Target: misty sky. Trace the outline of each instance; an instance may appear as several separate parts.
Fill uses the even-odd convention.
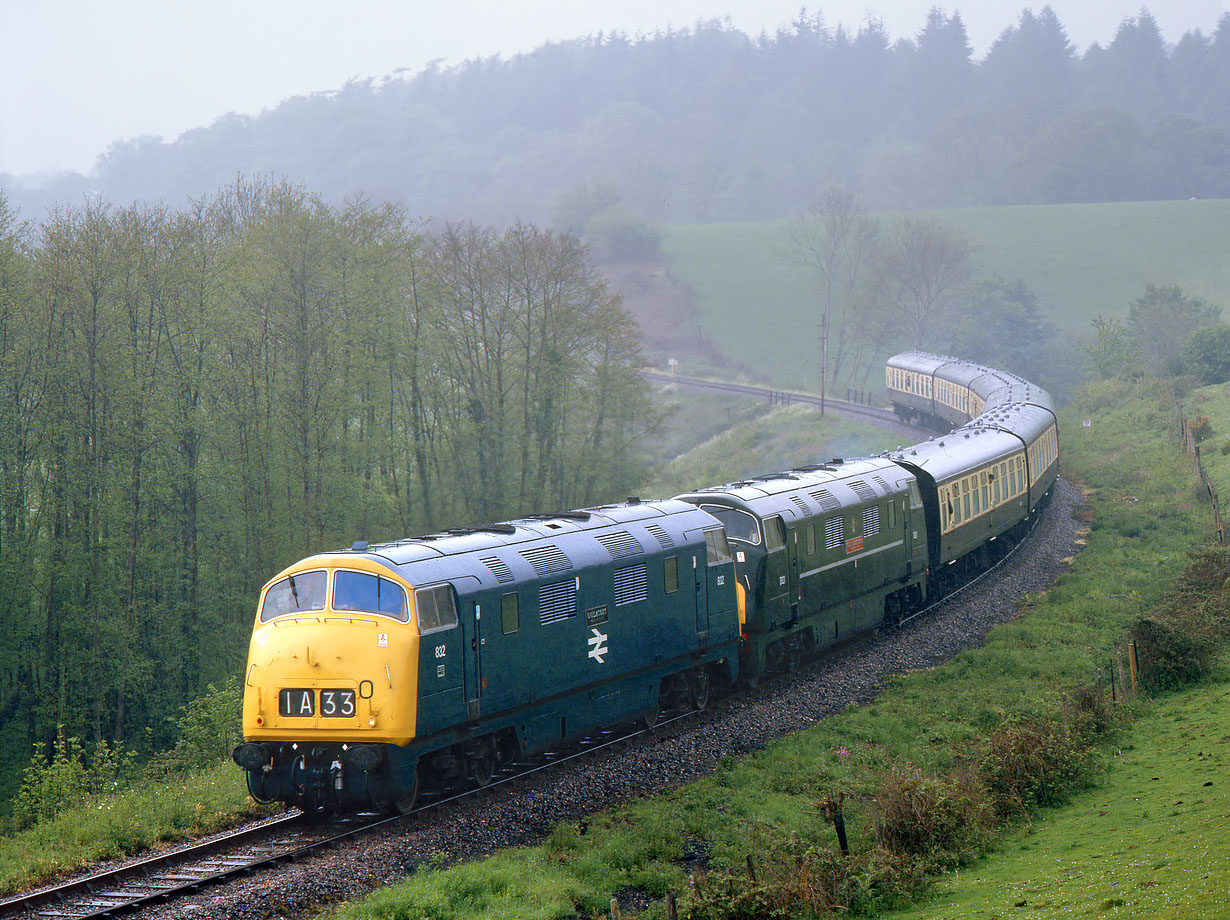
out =
[[[85,173],[112,142],[151,134],[169,140],[229,112],[256,114],[290,96],[337,89],[349,79],[385,76],[403,68],[415,73],[434,59],[447,65],[498,54],[508,57],[550,41],[619,30],[631,37],[670,27],[686,28],[703,19],[722,19],[753,36],[789,23],[803,6],[822,11],[829,27],[843,25],[853,32],[870,18],[882,21],[893,39],[913,36],[923,27],[929,7],[960,12],[978,57],[1026,6],[1039,11],[1045,4],[1015,0],[828,0],[820,4],[784,0],[189,0],[0,0],[0,171],[23,175],[67,168]],[[1050,0],[1075,47],[1110,43],[1120,22],[1147,6],[1170,43],[1194,28],[1211,35],[1229,0]]]

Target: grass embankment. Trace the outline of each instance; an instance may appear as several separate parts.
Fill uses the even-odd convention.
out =
[[[1037,295],[1043,314],[1066,334],[1086,334],[1095,315],[1126,318],[1131,301],[1143,294],[1146,284],[1181,286],[1186,294],[1219,303],[1230,286],[1230,263],[1224,257],[1224,228],[1230,217],[1230,200],[1209,200],[951,209],[915,213],[938,219],[965,236],[976,248],[971,260],[973,277],[1020,278]],[[815,388],[818,370],[818,319],[815,288],[807,271],[787,257],[783,221],[667,227],[663,248],[673,276],[693,288],[701,333],[735,361],[762,370],[776,386]],[[873,373],[870,386],[879,385]]]
[[[895,447],[900,439],[882,429],[840,418],[830,413],[822,418],[816,409],[802,406],[788,406],[766,411],[761,403],[761,414],[734,426],[714,429],[714,434],[698,446],[662,466],[646,488],[646,495],[669,496],[754,475],[844,456],[864,456]]]
[[[241,771],[228,761],[210,768],[186,772],[162,781],[149,781],[119,794],[92,797],[49,821],[0,838],[0,895],[6,895],[106,859],[140,852],[164,843],[200,836],[234,824],[261,811],[249,798]]]
[[[1142,706],[1142,715],[1109,756],[1105,778],[1096,788],[1079,793],[1065,807],[1041,812],[1027,829],[1007,840],[995,857],[943,880],[932,905],[895,916],[902,920],[940,920],[1019,915],[1041,920],[1087,916],[1159,918],[1165,920],[1224,917],[1226,892],[1230,890],[1230,782],[1226,781],[1230,750],[1230,657],[1223,657],[1214,676],[1196,687]]]
[[[426,865],[407,881],[338,912],[339,919],[603,916],[612,894],[635,887],[659,899],[674,890],[698,916],[718,916],[723,885],[749,909],[743,916],[806,916],[813,908],[793,880],[844,871],[820,803],[828,796],[845,794],[845,818],[853,852],[865,870],[845,889],[846,905],[866,914],[920,894],[919,869],[962,864],[991,842],[968,833],[956,848],[910,859],[888,858],[876,846],[875,800],[892,784],[917,790],[942,785],[985,752],[985,741],[1007,725],[1053,722],[1068,691],[1096,680],[1128,626],[1160,600],[1186,564],[1188,551],[1208,534],[1208,513],[1175,442],[1175,410],[1159,404],[1158,393],[1105,388],[1063,414],[1064,459],[1089,487],[1093,521],[1086,550],[1051,590],[1027,601],[1019,618],[992,633],[983,647],[965,651],[944,666],[896,678],[873,704],[849,710],[740,761],[724,760],[709,779],[590,819],[585,836],[569,825],[556,826],[543,846],[503,852],[486,861],[442,870]],[[760,894],[748,898],[747,855],[760,859]],[[946,796],[956,815],[963,792],[950,784]],[[648,910],[651,918],[664,915],[661,900]],[[704,902],[688,886],[698,878]],[[1094,423],[1086,435],[1079,424],[1086,416]]]

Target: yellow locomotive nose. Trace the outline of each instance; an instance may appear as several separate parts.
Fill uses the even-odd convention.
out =
[[[244,736],[250,741],[407,743],[415,737],[418,636],[406,611],[402,619],[350,608],[361,602],[336,587],[363,577],[388,581],[387,575],[361,571],[376,566],[358,557],[339,560],[347,568],[322,566],[319,556],[310,570],[289,570],[267,587],[250,645],[244,695]]]

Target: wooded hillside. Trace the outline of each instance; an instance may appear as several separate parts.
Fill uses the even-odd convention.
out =
[[[634,325],[574,239],[520,224],[500,234],[465,224],[425,232],[394,206],[330,206],[294,186],[242,183],[185,212],[89,203],[22,230],[0,195],[0,712],[1,794],[30,756],[31,744],[66,735],[148,749],[173,744],[180,710],[211,683],[240,673],[259,587],[280,568],[312,552],[484,522],[544,508],[567,508],[622,497],[643,478],[634,443],[651,421]]]
[[[160,200],[177,205],[229,183],[236,174],[286,176],[339,202],[354,194],[401,202],[414,214],[506,224],[518,218],[575,230],[567,193],[599,185],[652,219],[675,223],[784,217],[828,184],[862,193],[870,210],[970,205],[1230,197],[1230,14],[1211,37],[1194,32],[1168,47],[1147,10],[1124,22],[1109,45],[1075,49],[1053,10],[1037,12],[1024,11],[980,60],[974,58],[960,15],[933,10],[914,39],[892,42],[883,27],[870,23],[854,34],[827,27],[821,15],[800,18],[771,35],[751,37],[718,21],[633,39],[619,33],[550,44],[532,53],[347,85],[334,92],[294,98],[257,117],[231,115],[175,139],[136,138],[112,146],[91,177],[67,177],[38,193],[7,184],[11,202],[28,215],[54,200],[77,201],[86,192],[101,192],[113,201]]]

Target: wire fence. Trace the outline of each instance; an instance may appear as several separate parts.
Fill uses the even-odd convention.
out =
[[[1218,491],[1205,470],[1201,458],[1201,435],[1207,427],[1207,419],[1200,418],[1190,421],[1180,412],[1179,422],[1185,451],[1193,460],[1196,473],[1207,492],[1211,503],[1217,540],[1225,543],[1225,523],[1220,511]]]

